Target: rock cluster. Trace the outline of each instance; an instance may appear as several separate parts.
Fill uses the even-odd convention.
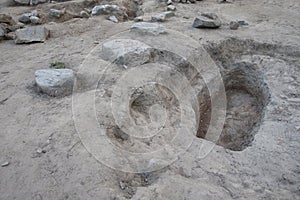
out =
[[[6,14],[0,14],[0,40],[5,39],[14,39],[14,34],[13,32],[18,29],[23,27],[24,25],[21,23],[19,23],[15,22],[11,16]]]
[[[36,10],[35,10],[30,13],[23,13],[18,19],[19,22],[26,24],[32,23],[33,24],[40,24],[42,23]]]

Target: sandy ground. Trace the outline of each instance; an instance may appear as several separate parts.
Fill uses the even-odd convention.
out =
[[[80,65],[91,50],[97,45],[95,41],[102,41],[121,31],[130,28],[132,21],[116,24],[99,16],[86,19],[74,19],[61,23],[47,23],[46,27],[50,30],[51,36],[46,42],[27,45],[16,45],[12,40],[0,42],[0,122],[0,163],[10,162],[8,166],[0,168],[0,199],[121,199],[125,198],[142,199],[300,199],[300,157],[299,153],[300,143],[300,60],[300,3],[296,0],[270,0],[236,1],[232,4],[219,4],[212,0],[207,0],[194,4],[178,4],[175,17],[164,23],[166,27],[182,32],[203,44],[216,43],[232,37],[242,40],[249,39],[262,43],[275,44],[283,47],[276,50],[261,51],[257,50],[238,58],[257,63],[270,90],[271,99],[259,129],[251,146],[242,151],[231,151],[217,145],[205,159],[198,159],[199,139],[195,137],[193,145],[189,149],[179,160],[165,169],[152,175],[148,184],[143,186],[142,175],[126,174],[109,168],[97,161],[83,146],[76,131],[72,117],[72,97],[52,98],[37,93],[34,88],[34,72],[38,69],[48,68],[49,63],[57,60],[65,62],[67,67],[77,71]],[[202,12],[216,12],[224,24],[219,30],[199,30],[191,27],[194,17]],[[27,10],[33,10],[35,7],[6,7],[2,2],[0,9],[0,13],[8,13],[15,17]],[[235,31],[228,28],[228,22],[237,19],[244,19],[250,24]],[[36,153],[40,147],[45,153]],[[120,186],[120,182],[125,183],[125,189]],[[157,7],[156,12],[164,9]],[[238,42],[234,48],[240,48]]]

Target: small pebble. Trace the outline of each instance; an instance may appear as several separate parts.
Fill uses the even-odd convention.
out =
[[[126,187],[124,182],[122,181],[120,182],[119,183],[120,187],[123,191],[125,188]]]
[[[238,29],[240,24],[239,23],[235,21],[231,21],[230,24],[230,29],[233,30],[237,30]]]
[[[42,149],[40,148],[39,148],[35,151],[39,154],[43,153],[42,152]]]
[[[167,11],[175,11],[176,9],[177,8],[173,5],[168,5],[167,7]]]
[[[81,11],[80,13],[80,17],[85,18],[89,18],[89,13],[85,11]]]
[[[0,166],[3,167],[9,166],[10,163],[7,161],[8,162],[5,162]]]
[[[238,21],[239,25],[243,26],[244,25],[250,25],[244,20],[238,20],[237,23]]]
[[[112,15],[113,16],[109,16],[108,19],[109,20],[115,23],[118,23],[118,18],[117,20],[116,16]]]

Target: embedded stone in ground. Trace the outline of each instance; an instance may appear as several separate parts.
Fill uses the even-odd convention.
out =
[[[50,96],[56,96],[54,97],[60,96],[64,96],[69,95],[72,93],[74,81],[74,74],[72,70],[70,69],[45,69],[43,70],[37,70],[35,73],[35,78],[36,84],[38,88],[41,92],[49,95]]]
[[[139,22],[138,23],[134,23],[131,27],[131,31],[137,32],[142,34],[157,35],[166,33],[165,27],[164,26],[157,23]]]
[[[104,43],[102,48],[103,52],[103,58],[108,61],[113,62],[120,65],[133,66],[145,63],[149,61],[151,56],[151,54],[150,50],[151,50],[150,46],[136,40],[126,39],[115,39],[117,40],[112,40],[105,43]]]
[[[43,26],[31,26],[33,27],[28,27],[23,29],[19,29],[14,33],[16,33],[16,37],[15,42],[17,44],[27,43],[40,42],[45,42],[49,35],[49,31]]]

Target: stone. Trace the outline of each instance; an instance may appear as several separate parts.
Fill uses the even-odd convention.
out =
[[[239,27],[239,23],[235,21],[231,21],[229,25],[231,30],[237,30]]]
[[[221,26],[221,22],[216,14],[212,13],[205,13],[200,16],[202,17],[199,17],[195,18],[195,19],[192,26],[195,28],[219,28]]]
[[[238,21],[239,25],[243,26],[244,25],[250,25],[244,20],[238,20],[237,23]]]
[[[16,31],[16,30],[24,27],[24,24],[20,22],[16,23],[18,24],[12,25],[7,27],[8,30],[14,32],[12,31]]]
[[[31,12],[32,16],[37,16],[38,18],[39,15],[37,11],[38,10],[34,10]]]
[[[173,1],[172,0],[168,0],[167,3],[167,5],[169,5],[173,4]]]
[[[167,7],[167,11],[175,11],[176,10],[176,6],[172,5],[168,5]]]
[[[17,37],[15,37],[15,33],[14,32],[10,32],[5,34],[5,39],[9,40],[13,40]]]
[[[80,13],[80,17],[83,18],[89,18],[90,17],[89,13],[85,11],[81,11]]]
[[[124,190],[126,189],[126,184],[122,181],[120,181],[119,184],[121,189]]]
[[[21,5],[29,5],[30,4],[30,0],[14,0],[15,3]]]
[[[0,14],[0,23],[4,23],[10,25],[12,25],[16,24],[16,23],[10,15],[4,14]]]
[[[4,167],[9,166],[10,163],[7,161],[8,162],[4,162],[2,165],[1,163],[1,167]]]
[[[40,24],[41,22],[40,23],[40,18],[35,16],[31,16],[30,18],[30,22],[33,24]]]
[[[115,23],[118,23],[119,22],[116,16],[112,15],[113,16],[109,16],[108,19],[109,20]]]
[[[30,5],[35,5],[48,2],[48,0],[30,0]]]
[[[116,5],[102,5],[98,6],[95,6],[92,10],[92,15],[97,15],[114,14],[124,14],[123,10],[118,6]]]
[[[72,94],[73,87],[74,81],[74,75],[73,70],[69,69],[45,69],[41,70],[37,70],[35,73],[35,78],[36,84],[39,90],[44,93],[49,95],[50,96],[58,97],[59,96],[64,96]]]
[[[61,10],[54,9],[50,9],[49,14],[54,17],[59,18],[64,14],[65,14],[65,9]]]
[[[16,30],[15,35],[16,33],[16,37],[15,42],[17,44],[27,43],[38,42],[45,42],[49,35],[49,31],[43,26],[31,26],[33,27],[29,27],[21,29]]]
[[[154,22],[164,22],[166,20],[166,16],[164,14],[160,13],[161,14],[157,14],[151,17],[151,21]]]
[[[0,26],[0,40],[4,38],[5,34],[5,33],[4,29]]]
[[[139,16],[135,18],[134,19],[135,22],[152,22],[152,16],[150,15],[142,15],[144,16]]]
[[[134,22],[140,22],[144,21],[144,20],[143,16],[139,16],[134,18]]]
[[[30,17],[33,15],[30,13],[25,13],[21,15],[18,19],[18,21],[22,23],[27,24],[31,23]]]
[[[42,149],[40,148],[39,147],[36,151],[36,153],[41,154],[42,153]]]
[[[131,27],[131,31],[141,33],[139,34],[144,34],[155,35],[153,36],[166,33],[165,27],[164,26],[157,23],[141,22],[136,22],[138,23],[134,23]]]
[[[175,13],[170,11],[168,11],[158,14],[155,15],[151,17],[151,21],[154,22],[163,22],[167,19],[171,17],[175,16]]]
[[[107,42],[103,44],[102,48],[103,56],[104,59],[117,64],[120,65],[131,66],[135,66],[143,64],[150,61],[151,55],[151,47],[137,40],[125,39],[116,39]]]
[[[170,18],[175,16],[175,13],[171,11],[167,11],[162,13],[164,15],[165,15],[166,18]]]

